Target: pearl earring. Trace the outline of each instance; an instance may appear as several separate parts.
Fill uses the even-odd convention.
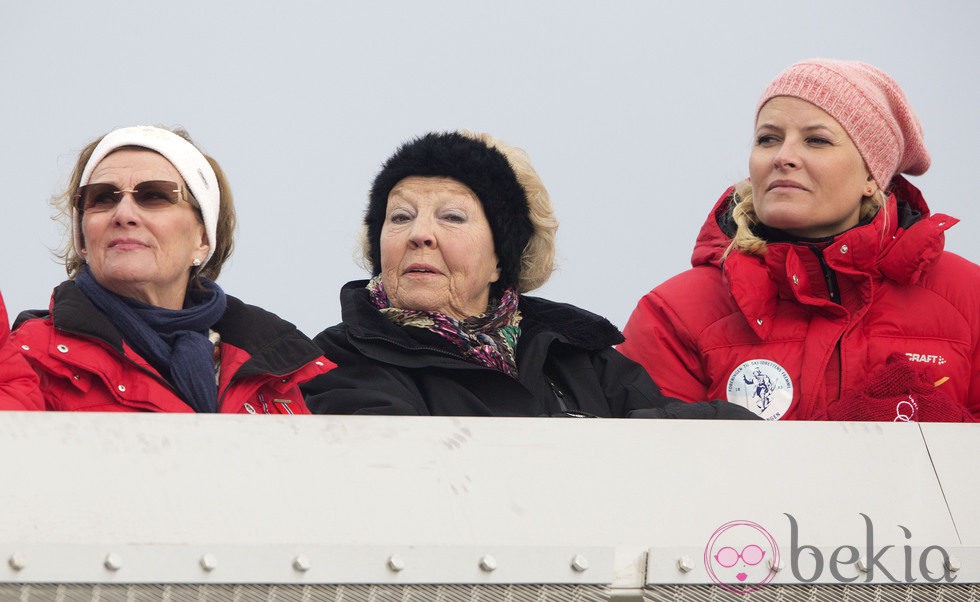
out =
[[[202,263],[200,259],[199,258],[195,258],[192,263],[193,268],[194,267],[198,267],[201,266]]]

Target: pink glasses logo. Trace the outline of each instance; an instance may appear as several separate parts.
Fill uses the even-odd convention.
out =
[[[714,556],[715,560],[723,567],[728,568],[734,567],[738,560],[742,560],[746,565],[753,566],[758,565],[765,556],[765,552],[759,545],[751,544],[744,547],[740,552],[731,547],[727,546],[720,549]]]
[[[704,562],[708,575],[713,582],[727,590],[741,594],[753,592],[771,581],[775,574],[771,567],[779,567],[779,549],[773,536],[765,529],[755,522],[744,520],[735,520],[724,524],[713,533],[705,548]]]

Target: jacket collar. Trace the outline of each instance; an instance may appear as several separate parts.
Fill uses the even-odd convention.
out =
[[[222,342],[242,349],[251,356],[235,374],[236,378],[260,374],[286,374],[319,357],[323,353],[292,324],[269,312],[228,295],[226,311],[213,328],[221,334]],[[125,355],[121,334],[103,313],[99,311],[72,281],[66,281],[54,288],[49,311],[26,311],[17,316],[17,325],[29,318],[44,318],[50,315],[56,330],[100,341],[110,346],[121,355]]]
[[[349,342],[366,356],[407,367],[458,367],[462,356],[456,352],[452,344],[433,333],[415,328],[398,326],[384,317],[373,304],[366,288],[367,280],[355,280],[344,285],[340,292],[343,322]],[[549,336],[572,345],[589,350],[600,350],[624,341],[621,332],[605,318],[568,304],[558,303],[539,298],[520,295],[519,308],[522,314],[520,339],[518,343],[518,356],[524,343],[537,336]],[[418,352],[420,345],[436,353],[436,357],[422,357]]]
[[[57,330],[74,335],[98,340],[110,346],[120,354],[124,354],[121,334],[102,312],[100,312],[72,281],[65,281],[58,285],[53,291],[48,310],[29,310],[21,312],[15,320],[14,329],[29,319],[46,319],[50,316],[54,326]]]
[[[522,322],[523,334],[533,335],[537,331],[548,331],[554,333],[558,340],[589,351],[597,351],[623,342],[624,338],[620,331],[604,317],[569,304],[556,302],[536,297],[521,296],[520,308],[527,323]]]
[[[729,188],[717,201],[699,233],[692,258],[692,266],[711,265],[723,269],[734,300],[752,328],[763,338],[769,335],[779,296],[794,296],[802,303],[833,313],[845,313],[841,307],[825,299],[809,294],[811,282],[807,275],[815,272],[807,267],[818,261],[818,251],[829,268],[840,277],[858,279],[866,283],[861,288],[870,299],[870,282],[884,277],[901,284],[914,284],[942,253],[944,246],[943,232],[959,221],[946,215],[931,213],[920,191],[903,177],[897,176],[884,209],[867,224],[860,225],[819,244],[804,242],[771,242],[764,256],[753,256],[734,251],[722,261],[735,227],[731,217],[733,187]]]
[[[723,255],[732,239],[735,229],[735,224],[731,217],[734,186],[727,189],[718,199],[709,213],[697,237],[691,260],[692,266],[709,265],[720,267]],[[943,230],[947,229],[959,220],[942,214],[932,214],[921,192],[903,176],[899,175],[894,178],[886,206],[888,213],[889,235],[900,236],[921,222],[938,217],[937,222],[945,222]],[[856,231],[866,233],[870,230],[877,234],[884,234],[884,215],[880,212],[869,224],[857,227],[839,235],[835,239],[845,236]]]
[[[287,374],[320,357],[323,353],[311,340],[291,323],[257,306],[246,304],[229,294],[227,308],[222,317],[213,328],[221,334],[222,341],[246,351],[251,357],[236,373],[236,378],[262,374]]]

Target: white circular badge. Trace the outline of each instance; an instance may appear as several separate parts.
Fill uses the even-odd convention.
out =
[[[793,384],[786,370],[774,361],[762,359],[753,359],[743,363],[734,370],[728,380],[727,389],[727,401],[745,407],[766,420],[778,420],[785,415],[793,400]]]

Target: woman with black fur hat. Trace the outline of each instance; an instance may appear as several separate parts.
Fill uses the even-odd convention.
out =
[[[363,230],[364,255],[374,277],[348,283],[341,290],[343,322],[320,333],[314,340],[339,367],[303,386],[308,406],[315,413],[517,416],[753,418],[749,412],[721,401],[687,404],[663,397],[644,369],[612,348],[624,338],[608,320],[579,308],[521,294],[541,286],[553,272],[556,223],[547,192],[524,152],[488,135],[464,132],[426,134],[402,146],[389,158],[373,182]]]

